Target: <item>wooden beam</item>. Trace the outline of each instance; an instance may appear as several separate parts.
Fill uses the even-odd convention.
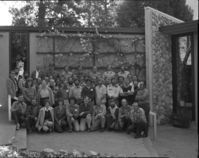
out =
[[[36,54],[46,55],[44,54],[48,55],[49,53],[49,55],[62,54],[68,54],[72,53],[74,55],[79,55],[87,53],[85,52],[36,52]],[[123,54],[141,54],[145,55],[145,52],[126,52]],[[99,52],[99,54],[107,54],[108,55],[117,54],[117,52]]]
[[[86,67],[82,67],[82,69],[93,69],[93,66],[84,66]],[[98,66],[98,69],[103,69],[101,70],[107,69],[107,66],[100,66],[102,67]],[[136,69],[144,69],[147,67],[143,66],[139,66],[141,67],[136,67]],[[70,69],[77,69],[77,65],[76,67],[74,66],[70,66],[69,65]],[[54,68],[59,70],[60,69],[64,69],[64,67],[57,67],[59,66],[56,67]],[[116,67],[112,68],[114,69],[119,69],[122,67],[118,66]],[[135,68],[135,66],[130,66],[133,68]]]

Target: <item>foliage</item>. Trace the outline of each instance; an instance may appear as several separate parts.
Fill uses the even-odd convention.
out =
[[[14,7],[9,10],[13,17],[13,25],[18,26],[57,26],[61,27],[65,26],[70,27],[90,27],[94,26],[103,27],[115,27],[115,20],[114,20],[116,4],[114,1],[108,0],[97,0],[99,1],[91,0],[78,0],[60,1],[62,0],[54,1],[41,0],[39,1],[27,1],[25,6],[20,9]]]
[[[117,20],[119,27],[129,28],[130,27],[144,27],[144,7],[148,7],[148,6],[158,10],[175,17],[180,19],[184,21],[191,21],[193,18],[193,10],[187,5],[186,4],[186,0],[178,0],[172,1],[174,0],[156,1],[148,1],[144,0],[134,1],[124,0],[119,6],[117,10]]]

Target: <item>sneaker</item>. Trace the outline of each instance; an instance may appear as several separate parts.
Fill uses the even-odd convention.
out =
[[[104,128],[101,128],[100,131],[101,133],[104,132]]]
[[[140,135],[136,135],[134,138],[137,139],[142,137]]]
[[[16,126],[16,130],[19,130],[20,129],[20,125],[18,123]]]

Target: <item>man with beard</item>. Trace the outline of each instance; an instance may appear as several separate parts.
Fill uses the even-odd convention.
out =
[[[67,86],[69,90],[70,92],[70,90],[74,85],[73,79],[74,78],[70,77],[68,79],[68,85]]]
[[[26,113],[25,124],[26,122],[26,127],[28,131],[28,133],[30,133],[35,130],[35,126],[38,118],[39,112],[39,111],[42,107],[41,106],[37,104],[36,100],[35,98],[31,100],[31,105],[27,107]]]
[[[67,81],[64,81],[63,83],[63,87],[58,90],[58,94],[61,94],[59,96],[61,97],[57,99],[63,98],[62,99],[64,100],[64,104],[67,105],[69,104],[69,90]]]
[[[69,96],[70,98],[73,97],[76,99],[76,102],[79,106],[82,101],[82,95],[81,97],[82,87],[79,85],[80,83],[79,79],[75,79],[77,80],[74,80],[74,84],[76,84],[70,89]]]
[[[25,102],[24,103],[23,95],[21,94],[19,94],[18,99],[18,101],[15,101],[13,104],[11,109],[12,115],[13,120],[15,120],[16,126],[16,130],[19,130],[21,125],[25,120],[25,114],[27,106]]]

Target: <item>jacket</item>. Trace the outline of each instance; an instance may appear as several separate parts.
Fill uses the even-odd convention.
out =
[[[38,77],[42,79],[44,79],[45,75],[44,71],[40,70],[39,73]],[[31,79],[32,77],[33,79],[36,78],[36,70],[34,70],[31,75]]]
[[[9,96],[10,94],[12,98],[16,97],[16,86],[17,86],[15,82],[13,81],[14,79],[13,80],[10,78],[8,78],[6,82],[7,90]]]
[[[38,119],[36,124],[36,128],[38,128],[38,130],[41,130],[43,127],[45,115],[45,107],[44,107],[40,109]],[[53,127],[54,129],[54,109],[51,107],[49,107],[50,112],[52,117]]]

